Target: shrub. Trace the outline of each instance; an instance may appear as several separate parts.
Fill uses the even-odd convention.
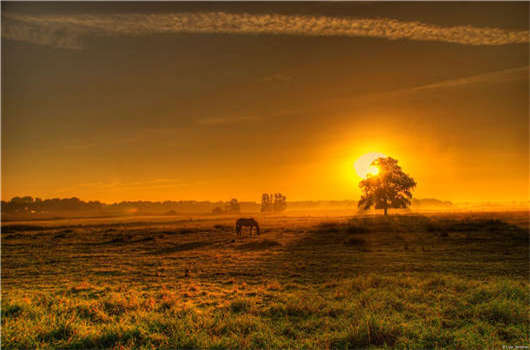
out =
[[[248,300],[240,299],[235,299],[237,300],[233,300],[230,304],[230,310],[235,313],[248,312],[250,309],[250,303]]]
[[[14,317],[13,318],[17,317],[22,313],[23,309],[24,308],[20,305],[16,304],[10,304],[2,308],[2,318],[10,317]]]
[[[507,324],[515,324],[523,322],[529,323],[530,321],[527,313],[523,311],[521,305],[505,299],[496,299],[488,303],[482,304],[475,308],[479,318],[491,324],[500,323]]]

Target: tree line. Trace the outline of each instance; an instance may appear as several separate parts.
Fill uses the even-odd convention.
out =
[[[109,204],[98,201],[84,201],[76,197],[68,198],[54,198],[48,199],[34,198],[30,196],[14,197],[8,201],[1,201],[2,214],[14,214],[22,216],[27,216],[43,214],[59,214],[64,213],[69,215],[79,213],[90,215],[155,214],[175,215],[179,213],[200,213],[227,214],[236,214],[242,211],[253,212],[260,210],[265,211],[283,211],[287,206],[285,196],[280,194],[270,195],[271,201],[268,198],[260,204],[253,202],[240,202],[234,198],[227,202],[195,201],[125,201]]]
[[[62,213],[71,214],[81,213],[89,215],[111,215],[134,214],[166,214],[168,215],[180,213],[206,213],[210,212],[217,207],[228,207],[233,208],[237,207],[238,211],[242,208],[246,211],[256,211],[260,207],[254,202],[240,202],[233,200],[226,202],[219,201],[219,202],[186,200],[180,201],[125,201],[109,204],[98,201],[83,201],[76,197],[68,198],[54,198],[48,199],[34,198],[30,196],[15,197],[8,201],[1,201],[2,214],[32,215],[47,214],[58,214]]]

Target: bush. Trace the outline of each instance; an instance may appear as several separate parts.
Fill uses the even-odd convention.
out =
[[[250,303],[248,300],[240,299],[236,299],[231,302],[230,306],[230,310],[234,313],[248,312],[250,309]]]

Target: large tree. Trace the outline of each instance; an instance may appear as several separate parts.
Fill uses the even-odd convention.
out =
[[[383,209],[386,216],[389,208],[405,208],[410,205],[412,197],[411,191],[416,185],[414,179],[402,171],[401,167],[398,165],[398,161],[390,157],[376,159],[371,165],[376,166],[380,171],[374,175],[368,175],[368,177],[360,182],[359,186],[362,190],[363,194],[357,206],[364,209],[368,209],[373,206],[377,209]]]

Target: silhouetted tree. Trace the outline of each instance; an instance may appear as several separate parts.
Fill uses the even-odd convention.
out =
[[[380,169],[378,175],[368,175],[368,177],[360,182],[359,186],[364,193],[359,201],[358,206],[364,209],[368,209],[373,206],[377,209],[383,209],[386,216],[389,208],[406,208],[410,205],[412,196],[411,190],[417,185],[413,178],[403,172],[401,168],[398,164],[398,161],[390,157],[376,159],[372,164]]]
[[[285,210],[287,206],[286,201],[286,197],[280,193],[270,194],[265,193],[262,194],[261,211],[264,212],[273,212],[271,211],[279,212]]]
[[[212,210],[212,214],[217,215],[223,214],[223,209],[220,207],[216,207]]]
[[[267,193],[263,193],[265,194],[262,194],[261,208],[261,212],[265,212],[272,211],[272,207],[273,203],[272,202],[272,198]]]
[[[240,205],[237,199],[233,198],[235,199],[231,199],[230,202],[226,203],[225,210],[226,213],[239,213],[240,211]]]
[[[285,210],[287,206],[286,201],[286,196],[285,196],[280,193],[276,193],[274,196],[274,207],[273,205],[274,211],[280,212]]]

